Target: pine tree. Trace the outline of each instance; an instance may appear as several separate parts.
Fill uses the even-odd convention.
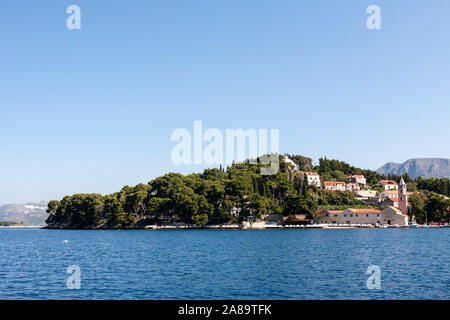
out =
[[[306,199],[308,196],[308,183],[306,178],[303,183],[302,190],[302,194]]]

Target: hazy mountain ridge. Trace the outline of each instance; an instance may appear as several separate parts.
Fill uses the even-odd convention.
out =
[[[407,161],[401,164],[392,162],[387,163],[381,167],[377,171],[378,173],[388,175],[388,174],[401,175],[407,172],[410,177],[415,178],[421,177],[424,178],[450,178],[450,159],[438,158],[414,158]]]
[[[15,204],[0,205],[0,221],[10,221],[20,223],[27,225],[35,225],[46,226],[45,221],[49,215],[46,213],[47,207],[47,202],[42,201],[37,203]]]

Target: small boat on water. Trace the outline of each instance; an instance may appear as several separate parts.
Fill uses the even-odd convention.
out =
[[[409,228],[418,228],[419,226],[416,222],[413,222],[409,223]]]

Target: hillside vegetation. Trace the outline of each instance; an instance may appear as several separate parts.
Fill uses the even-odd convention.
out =
[[[365,205],[356,199],[354,192],[320,190],[314,186],[307,186],[298,170],[285,163],[280,155],[280,168],[276,175],[264,176],[260,174],[262,164],[252,164],[248,161],[231,165],[225,169],[221,168],[206,169],[203,173],[194,173],[185,176],[177,173],[169,173],[144,184],[123,187],[119,192],[103,196],[99,194],[78,194],[64,197],[61,201],[53,200],[48,203],[48,214],[47,225],[54,228],[136,227],[151,224],[171,223],[177,221],[201,226],[209,223],[216,224],[242,221],[250,215],[260,218],[264,215],[274,213],[289,217],[303,213],[311,219],[317,219],[316,213],[318,208],[336,208],[361,207]],[[397,178],[392,176],[387,177],[370,170],[363,170],[338,160],[319,159],[319,166],[313,166],[311,158],[295,155],[288,155],[294,162],[298,163],[301,170],[312,170],[318,172],[324,180],[343,180],[347,175],[364,174],[370,186],[374,188],[380,179]],[[440,184],[423,181],[418,182],[404,176],[413,188],[424,185],[435,189],[440,188]],[[233,208],[239,208],[238,214],[233,214]]]

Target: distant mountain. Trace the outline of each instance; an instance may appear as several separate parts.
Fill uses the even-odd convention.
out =
[[[378,173],[387,175],[388,174],[401,175],[407,172],[410,177],[415,178],[421,177],[424,178],[450,178],[450,159],[430,158],[418,158],[414,159],[411,159],[401,164],[390,162],[386,164],[377,170]]]
[[[0,205],[0,221],[10,221],[20,223],[27,225],[33,225],[46,226],[45,221],[49,215],[45,212],[47,209],[47,202],[37,202],[39,203],[15,204]]]

